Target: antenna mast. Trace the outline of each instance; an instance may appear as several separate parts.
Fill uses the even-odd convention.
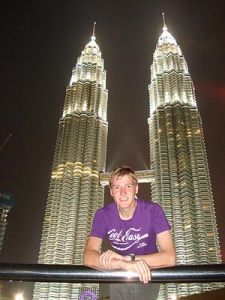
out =
[[[94,22],[93,27],[93,31],[92,36],[95,36],[96,22]]]
[[[165,16],[164,12],[162,12],[163,22],[163,29],[166,30],[167,30],[167,28],[165,20]]]

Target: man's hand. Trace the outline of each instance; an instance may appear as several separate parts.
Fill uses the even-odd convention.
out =
[[[111,250],[109,250],[100,254],[100,266],[106,269],[115,269],[120,268],[120,261],[123,260],[123,256]]]
[[[144,283],[148,283],[151,279],[150,267],[148,265],[144,260],[134,260],[136,261],[132,261],[128,262],[129,261],[124,262],[123,267],[124,270],[137,272],[139,277],[140,281]]]
[[[141,282],[146,283],[148,283],[151,279],[150,267],[148,265],[145,261],[146,260],[142,260],[128,261],[129,257],[127,256],[123,256],[111,250],[107,250],[109,251],[103,252],[100,256],[100,266],[105,269],[121,269],[138,273],[139,278]]]

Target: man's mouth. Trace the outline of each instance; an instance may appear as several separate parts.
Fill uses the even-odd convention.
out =
[[[130,198],[127,197],[123,197],[125,198],[120,198],[120,201],[126,201]]]

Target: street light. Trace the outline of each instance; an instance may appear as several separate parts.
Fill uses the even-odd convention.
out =
[[[23,292],[19,292],[15,294],[15,300],[24,300]]]

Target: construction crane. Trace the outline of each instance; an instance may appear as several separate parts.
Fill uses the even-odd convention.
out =
[[[8,142],[9,140],[12,136],[11,132],[0,146],[0,153],[1,153],[5,146]]]

